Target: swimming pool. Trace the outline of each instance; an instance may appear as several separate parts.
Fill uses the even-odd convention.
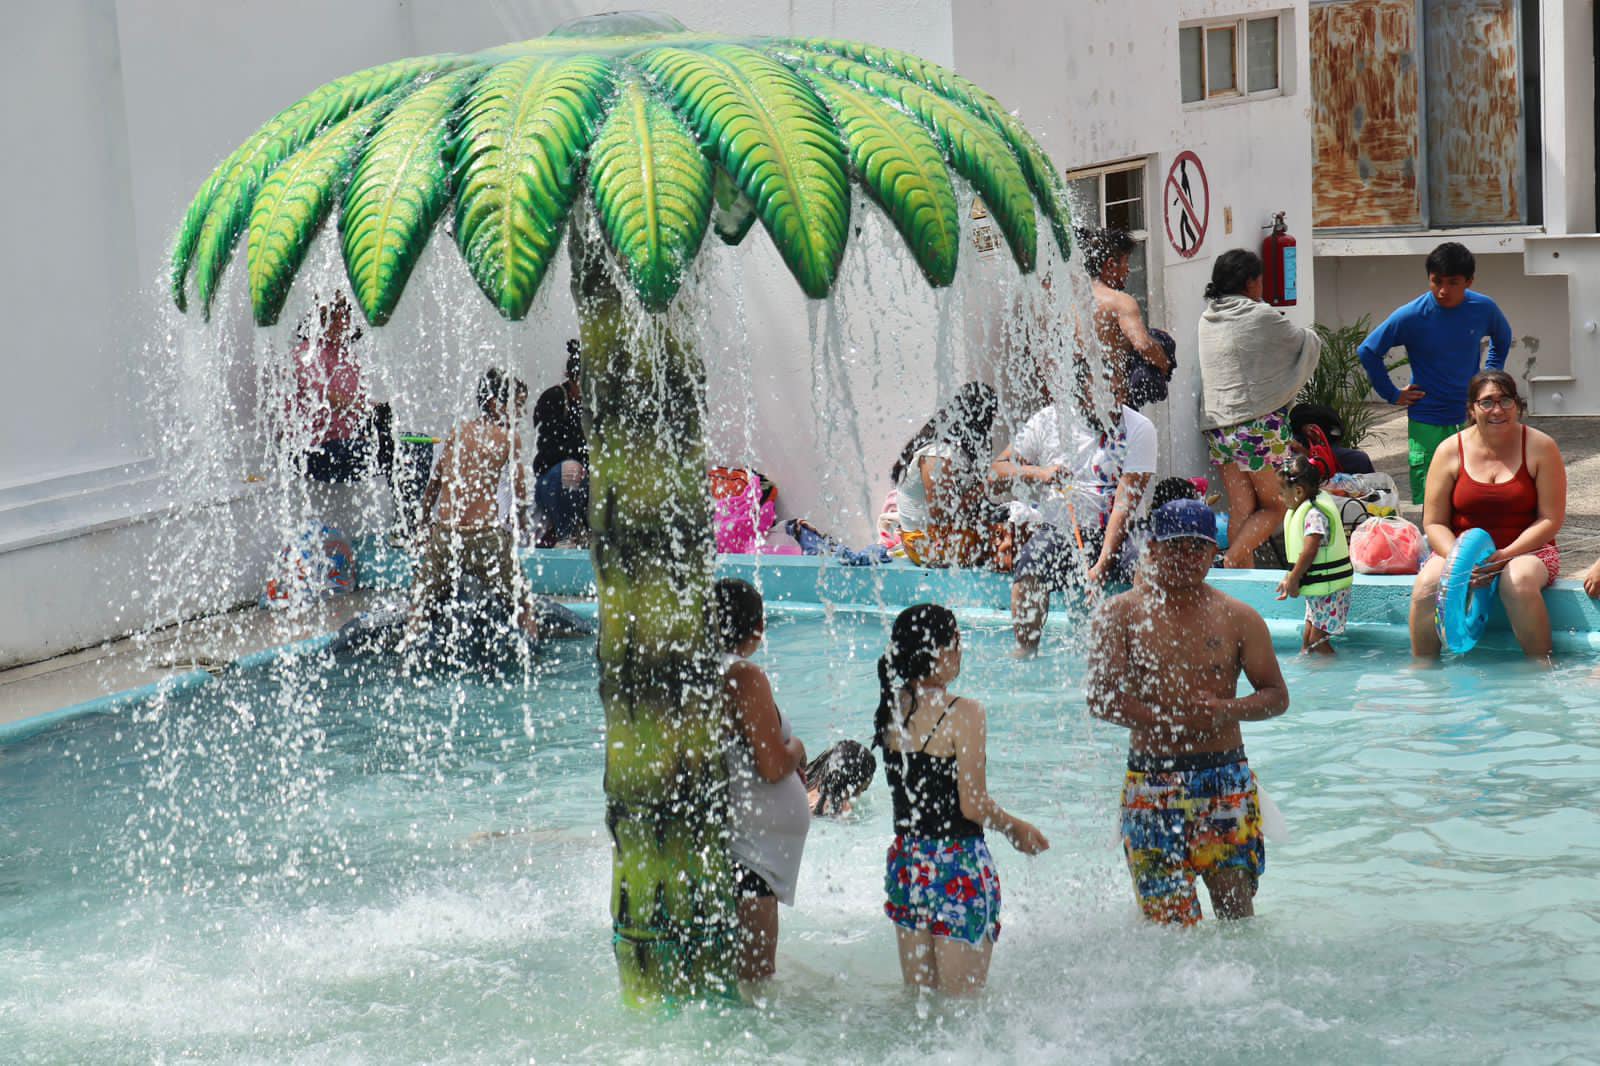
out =
[[[1004,926],[987,995],[977,1004],[924,1004],[902,992],[880,886],[890,807],[881,776],[854,822],[817,822],[807,848],[797,909],[784,911],[778,983],[762,1009],[690,1008],[664,1018],[620,1009],[606,913],[610,861],[602,825],[600,721],[591,651],[581,643],[554,648],[532,682],[436,682],[345,659],[264,667],[114,715],[79,717],[1,747],[0,1005],[9,1057],[23,1061],[467,1062],[548,1061],[969,1061],[1549,1061],[1592,1054],[1600,980],[1600,684],[1589,656],[1543,672],[1493,648],[1444,667],[1412,670],[1390,636],[1346,642],[1337,664],[1307,663],[1279,644],[1294,700],[1287,716],[1246,730],[1253,765],[1288,817],[1295,839],[1271,846],[1255,921],[1175,933],[1140,923],[1114,833],[1124,734],[1087,719],[1070,653],[1015,665],[1002,618],[970,611],[963,691],[989,703],[992,791],[1051,835],[1052,851],[1031,861],[995,842],[1005,893]],[[810,750],[868,731],[888,613],[796,608],[775,614],[763,660]]]

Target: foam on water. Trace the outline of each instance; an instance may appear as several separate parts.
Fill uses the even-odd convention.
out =
[[[13,1056],[24,1061],[502,1062],[506,1060],[868,1062],[964,1061],[1192,1062],[1552,1060],[1591,1049],[1591,1005],[1600,990],[1600,819],[1592,801],[1600,739],[1600,688],[1584,666],[1541,672],[1487,653],[1436,670],[1395,670],[1394,650],[1350,643],[1333,665],[1284,656],[1294,702],[1286,717],[1246,729],[1252,762],[1295,830],[1292,844],[1271,847],[1255,921],[1176,932],[1140,921],[1114,834],[1124,734],[1087,720],[1071,654],[1012,664],[1003,624],[969,617],[967,670],[957,687],[989,705],[991,787],[1000,801],[1045,829],[1053,848],[1031,861],[993,841],[1004,885],[1003,927],[987,995],[972,1005],[923,1001],[902,989],[880,887],[890,812],[882,777],[852,818],[817,821],[808,840],[797,909],[784,909],[778,980],[757,1008],[687,1007],[662,1017],[620,1007],[608,933],[609,849],[602,827],[600,730],[592,664],[581,645],[557,649],[529,686],[493,681],[431,682],[337,661],[291,680],[267,670],[234,677],[127,718],[82,719],[0,750],[6,872],[0,884],[0,1008]],[[797,732],[812,748],[867,733],[888,613],[774,616],[764,662]]]

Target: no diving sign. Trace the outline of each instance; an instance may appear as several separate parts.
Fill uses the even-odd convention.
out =
[[[1191,258],[1197,254],[1205,237],[1209,220],[1209,188],[1203,164],[1194,151],[1184,150],[1176,156],[1168,175],[1164,190],[1166,232],[1173,248],[1182,258]]]

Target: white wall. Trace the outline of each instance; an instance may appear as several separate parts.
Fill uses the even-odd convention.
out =
[[[148,547],[122,535],[188,492],[223,502],[249,493],[251,441],[240,442],[203,477],[162,455],[162,441],[186,435],[249,435],[253,389],[249,347],[287,344],[283,330],[256,340],[245,327],[237,265],[224,285],[216,331],[195,333],[163,311],[170,237],[192,193],[221,158],[275,112],[335,76],[402,56],[487,47],[543,34],[564,20],[613,6],[605,3],[414,0],[291,0],[268,5],[237,0],[65,0],[32,5],[0,45],[0,86],[15,103],[0,119],[7,149],[0,173],[11,237],[0,275],[0,311],[7,322],[7,391],[0,399],[0,604],[30,603],[32,625],[0,633],[0,665],[62,650],[62,633],[82,642],[107,636],[149,577]],[[904,257],[878,267],[858,248],[847,259],[840,324],[800,296],[759,227],[724,272],[736,280],[737,307],[714,314],[739,324],[707,363],[747,374],[749,385],[718,396],[712,425],[716,458],[753,460],[779,477],[787,507],[861,538],[868,532],[872,496],[903,434],[876,415],[883,410],[927,411],[963,372],[951,345],[937,341],[938,299],[908,284]],[[573,325],[561,255],[533,321],[507,327],[485,312],[446,241],[429,252],[390,336],[375,339],[375,358],[394,361],[391,384],[423,383],[422,396],[394,396],[404,426],[435,429],[461,406],[474,367],[492,360],[515,367],[536,386],[556,378]],[[836,36],[875,41],[949,64],[954,57],[949,0],[895,0],[885,3],[687,0],[671,8],[689,27],[728,33]],[[182,359],[207,368],[192,382],[229,412],[196,426],[163,422],[183,405],[145,406],[143,393],[171,389],[173,380],[150,368]],[[265,572],[265,558],[238,557],[230,549],[213,559],[219,601],[239,598],[235,570]],[[35,578],[48,545],[88,538],[48,555],[61,595],[42,593]],[[866,412],[859,429],[831,417],[847,397]],[[339,274],[323,246],[311,252],[327,280]],[[878,293],[891,293],[896,307],[872,314]],[[106,601],[106,611],[87,611],[85,596]],[[746,407],[754,407],[754,434],[744,433]],[[813,350],[835,353],[814,370]]]
[[[1310,241],[1311,173],[1305,0],[1273,3],[1268,0],[1080,0],[1069,4],[1024,0],[958,0],[955,6],[956,66],[1018,111],[1060,168],[1069,170],[1122,159],[1148,156],[1146,216],[1151,233],[1151,324],[1167,329],[1177,339],[1179,366],[1168,403],[1150,411],[1163,430],[1161,471],[1188,475],[1205,472],[1205,452],[1196,427],[1199,394],[1195,355],[1196,327],[1214,257],[1232,247],[1258,248],[1273,212],[1284,210],[1300,256],[1299,303],[1287,313],[1300,325],[1313,322],[1317,288]],[[1178,29],[1182,21],[1283,11],[1287,16],[1283,36],[1284,95],[1218,105],[1183,105],[1179,86]],[[1167,241],[1162,215],[1164,178],[1178,153],[1187,149],[1199,154],[1209,179],[1211,202],[1209,229],[1197,256],[1183,260]],[[1231,209],[1234,227],[1227,233],[1223,216]]]

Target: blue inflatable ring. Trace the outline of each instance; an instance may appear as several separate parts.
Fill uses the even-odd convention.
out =
[[[1446,650],[1458,654],[1470,651],[1482,635],[1498,584],[1498,575],[1490,585],[1474,589],[1470,585],[1473,570],[1484,563],[1496,549],[1491,537],[1486,531],[1475,527],[1461,534],[1447,558],[1436,596],[1435,623],[1440,641]]]

